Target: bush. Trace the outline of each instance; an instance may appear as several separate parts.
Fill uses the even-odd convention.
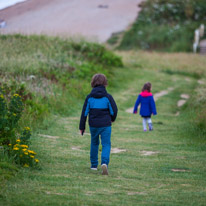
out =
[[[15,94],[12,96],[8,106],[7,105],[6,99],[2,93],[0,95],[0,144],[5,145],[11,143],[11,144],[15,142],[16,138],[16,134],[18,125],[18,122],[22,114],[23,108],[23,104],[21,100],[21,97],[17,94]]]
[[[3,95],[4,91],[4,90],[1,86],[0,95],[0,146],[3,147],[4,155],[7,155],[14,160],[14,162],[25,167],[32,166],[36,166],[39,161],[39,160],[35,158],[36,153],[33,151],[28,149],[30,144],[29,140],[31,136],[31,131],[29,127],[24,127],[23,131],[19,127],[18,123],[22,115],[23,109],[23,103],[19,94],[15,94],[10,97],[8,95],[7,97]]]
[[[26,134],[25,135],[26,139],[23,138],[17,139],[15,144],[14,145],[10,144],[9,143],[8,147],[5,147],[5,150],[9,155],[15,162],[16,164],[26,167],[32,166],[30,167],[37,166],[39,161],[39,160],[35,158],[36,153],[32,150],[29,149],[29,146],[24,142],[28,142],[28,134]],[[25,128],[26,132],[27,133],[29,132],[30,134],[30,128],[26,127],[28,128]]]
[[[86,61],[92,62],[95,64],[100,64],[106,67],[107,68],[112,66],[116,67],[120,67],[124,65],[123,64],[121,58],[115,55],[110,51],[108,50],[103,46],[96,43],[92,43],[84,42],[77,43],[73,42],[70,46],[74,49],[74,53],[75,55],[80,57],[80,55],[82,59],[86,59]]]
[[[123,49],[132,49],[137,48],[149,50],[157,50],[173,52],[186,51],[192,51],[192,47],[194,36],[194,30],[200,26],[203,22],[206,26],[206,2],[203,0],[191,1],[193,0],[170,0],[166,1],[162,0],[146,0],[141,5],[141,10],[136,20],[131,29],[124,34],[123,39],[118,48]]]

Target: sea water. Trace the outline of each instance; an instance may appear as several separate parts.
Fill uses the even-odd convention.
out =
[[[1,10],[8,7],[16,4],[22,2],[27,1],[25,0],[0,0],[0,10]]]

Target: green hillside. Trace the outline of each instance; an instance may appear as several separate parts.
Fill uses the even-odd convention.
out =
[[[206,25],[206,2],[203,0],[195,0],[197,1],[189,0],[147,0],[140,3],[141,10],[136,20],[128,31],[123,32],[123,34],[114,34],[108,42],[112,44],[116,44],[117,42],[116,48],[125,50],[134,49],[152,50],[174,52],[190,52],[193,50],[194,32],[202,24]]]
[[[49,205],[136,205],[189,205],[204,205],[206,201],[205,181],[206,129],[206,100],[205,96],[206,86],[206,60],[204,56],[182,53],[166,53],[135,51],[124,51],[113,52],[108,50],[102,45],[80,41],[76,42],[70,40],[40,36],[0,35],[0,54],[2,58],[0,62],[1,93],[8,104],[17,94],[21,96],[24,107],[21,118],[12,135],[17,135],[22,127],[31,127],[31,137],[28,144],[31,151],[35,151],[35,157],[39,160],[38,167],[35,167],[19,164],[15,157],[4,151],[11,151],[10,145],[0,144],[0,205],[8,206]],[[112,94],[116,102],[119,110],[117,121],[113,123],[112,136],[112,152],[108,176],[102,176],[100,166],[96,172],[90,170],[89,152],[90,148],[90,137],[88,124],[84,137],[79,134],[78,125],[83,102],[86,96],[91,90],[90,82],[92,75],[97,72],[102,72],[108,76],[108,92]],[[127,112],[128,109],[133,107],[136,99],[144,83],[150,81],[152,84],[152,93],[156,96],[157,116],[152,117],[154,132],[142,132],[142,117]],[[178,106],[179,100],[186,100],[184,105]],[[0,138],[5,130],[0,129]],[[1,125],[3,117],[1,109]]]

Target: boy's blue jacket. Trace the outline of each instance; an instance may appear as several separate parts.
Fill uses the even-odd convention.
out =
[[[157,114],[156,109],[155,103],[152,93],[151,93],[147,91],[144,91],[139,94],[134,107],[133,113],[137,113],[137,109],[139,104],[141,104],[140,113],[140,115],[144,117],[151,116],[151,114],[155,115]]]
[[[98,86],[93,88],[91,92],[87,97],[84,103],[81,116],[79,127],[80,130],[85,130],[85,126],[88,113],[89,115],[89,126],[94,127],[102,127],[111,126],[111,122],[115,121],[117,114],[118,110],[115,102],[113,98],[110,94],[108,94],[104,86]]]

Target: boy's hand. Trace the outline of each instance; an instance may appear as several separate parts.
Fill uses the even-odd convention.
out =
[[[84,131],[84,130],[80,130],[80,133],[83,137]]]

